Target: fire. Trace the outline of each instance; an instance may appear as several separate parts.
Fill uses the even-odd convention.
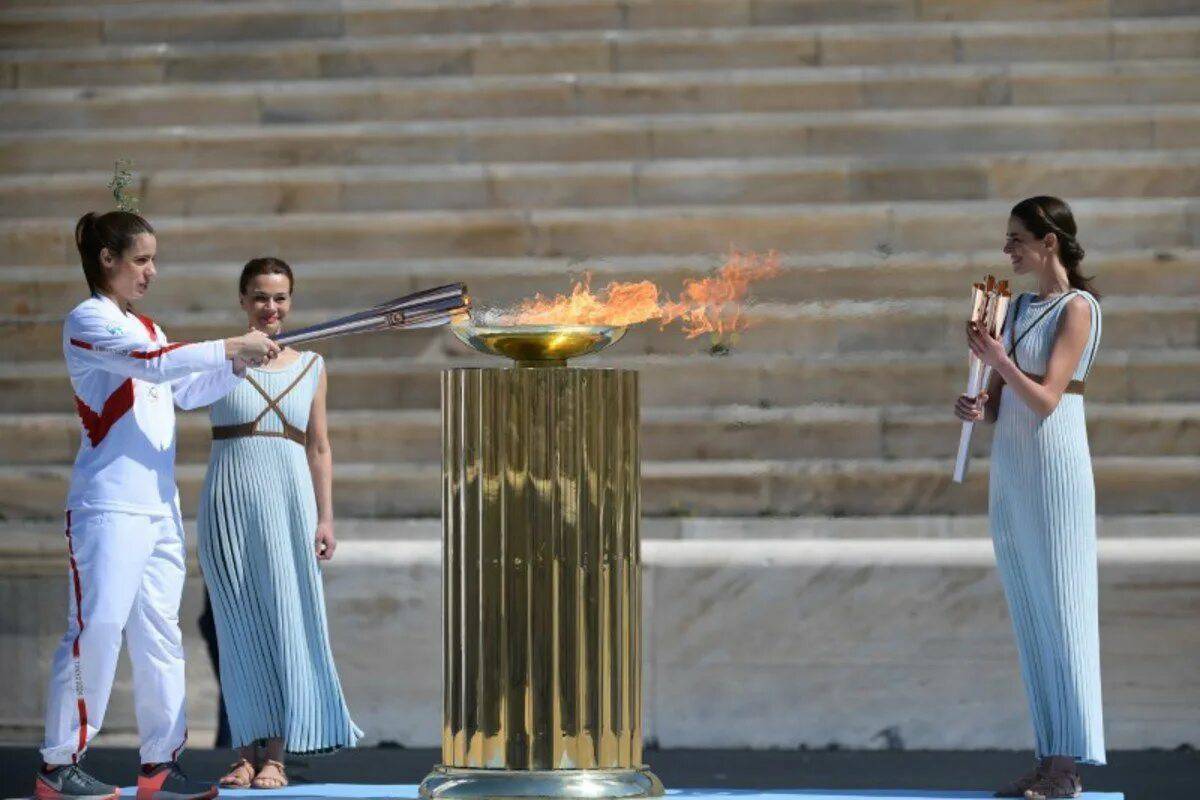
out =
[[[576,283],[570,295],[557,295],[549,299],[538,293],[534,298],[524,301],[516,311],[506,317],[507,323],[531,325],[573,324],[580,325],[630,325],[657,318],[662,314],[658,287],[650,281],[610,283],[597,294],[591,290],[591,275],[586,275],[583,281]]]
[[[715,341],[746,328],[744,301],[751,284],[778,275],[781,269],[779,257],[773,252],[765,255],[733,252],[713,274],[703,278],[685,280],[683,288],[677,299],[673,299],[652,281],[612,282],[598,292],[592,292],[589,275],[576,284],[568,295],[559,294],[549,298],[539,294],[521,303],[515,311],[503,316],[507,324],[542,325],[628,325],[654,320],[664,327],[678,320],[688,339],[709,333]]]

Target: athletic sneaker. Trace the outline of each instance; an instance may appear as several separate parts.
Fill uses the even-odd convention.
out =
[[[166,762],[159,765],[148,774],[144,771],[139,772],[137,785],[136,800],[211,800],[218,796],[219,789],[214,783],[192,781],[184,774],[177,762]]]
[[[119,787],[105,784],[85,772],[75,764],[57,766],[48,772],[39,771],[35,781],[35,800],[117,800],[120,795]]]

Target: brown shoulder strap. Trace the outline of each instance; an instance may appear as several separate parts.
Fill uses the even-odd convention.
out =
[[[272,400],[268,397],[268,401],[273,405],[279,402],[297,386],[311,368],[316,361],[315,355],[307,361],[304,367],[294,380]]]
[[[249,373],[245,376],[248,383],[261,394],[268,406],[249,424],[251,432],[257,430],[258,425],[268,412],[273,411],[280,420],[288,438],[296,438],[295,434],[304,434],[298,427],[291,424],[277,404],[298,385],[317,360],[315,355],[309,359],[297,377],[281,392],[273,398]]]

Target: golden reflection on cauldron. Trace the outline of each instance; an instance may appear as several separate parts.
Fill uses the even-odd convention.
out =
[[[468,319],[461,319],[452,324],[451,330],[459,340],[480,352],[510,358],[523,367],[562,366],[569,359],[596,353],[619,341],[628,329],[624,326],[595,325],[478,325]]]

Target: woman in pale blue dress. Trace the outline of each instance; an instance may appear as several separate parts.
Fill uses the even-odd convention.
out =
[[[210,409],[214,440],[198,520],[199,556],[213,608],[219,646],[220,679],[234,745],[241,755],[221,784],[230,787],[278,788],[287,785],[282,753],[317,753],[354,745],[361,734],[350,718],[331,653],[319,562],[331,559],[335,550],[331,491],[332,465],[325,415],[326,376],[320,355],[286,349],[277,357],[272,369],[250,369],[241,385]],[[293,284],[291,269],[279,259],[255,259],[247,264],[240,279],[241,302],[252,328],[275,335],[290,309]]]
[[[1043,195],[1022,201],[1011,212],[1005,249],[1017,274],[1028,274],[1037,279],[1040,291],[1015,297],[1002,338],[994,338],[972,325],[968,331],[970,349],[995,371],[988,391],[978,398],[960,397],[955,407],[959,419],[997,423],[992,446],[989,494],[989,517],[998,565],[1016,635],[1022,676],[1035,729],[1037,768],[997,792],[997,796],[1042,800],[1077,796],[1083,791],[1075,764],[1105,763],[1099,656],[1097,555],[1094,484],[1082,394],[1102,336],[1097,292],[1078,270],[1084,253],[1076,238],[1076,223],[1065,201]]]

